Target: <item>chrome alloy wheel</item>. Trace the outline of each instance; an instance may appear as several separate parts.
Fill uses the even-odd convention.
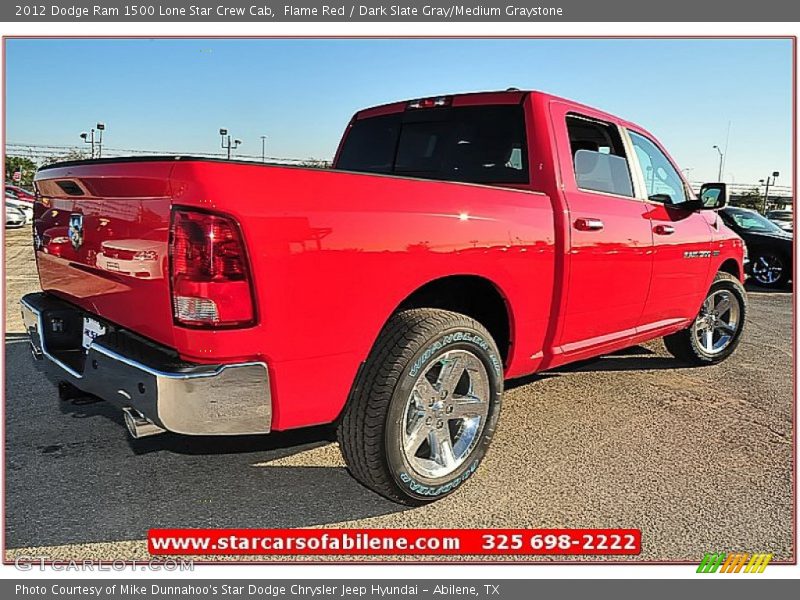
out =
[[[751,268],[753,277],[761,284],[769,285],[773,285],[780,279],[783,272],[783,264],[780,258],[771,254],[758,256],[754,261]]]
[[[717,290],[707,297],[701,308],[700,313],[693,326],[694,332],[698,342],[703,351],[710,355],[719,354],[730,344],[741,325],[740,321],[741,311],[740,303],[735,294],[728,290]]]
[[[408,400],[404,414],[402,448],[408,463],[420,476],[431,479],[438,478],[450,474],[463,464],[479,441],[489,412],[490,382],[487,371],[482,361],[470,352],[463,350],[450,350],[432,363],[417,377]]]

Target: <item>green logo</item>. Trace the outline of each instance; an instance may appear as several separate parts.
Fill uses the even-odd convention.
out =
[[[717,553],[706,553],[697,568],[696,573],[737,573],[741,572],[748,573],[763,573],[773,556],[771,553],[758,553],[754,554],[744,553],[734,553],[728,554],[719,552]]]

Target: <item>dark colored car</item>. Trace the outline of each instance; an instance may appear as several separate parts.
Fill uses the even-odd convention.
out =
[[[727,226],[735,231],[744,241],[747,247],[749,260],[748,273],[756,283],[766,287],[776,288],[784,286],[791,278],[793,254],[792,247],[793,236],[783,230],[777,225],[753,210],[729,206],[720,211],[720,215]]]

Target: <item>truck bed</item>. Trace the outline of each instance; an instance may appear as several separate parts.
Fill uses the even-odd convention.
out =
[[[35,217],[36,252],[42,289],[86,311],[93,318],[124,328],[177,352],[181,359],[196,363],[265,361],[277,374],[275,427],[280,429],[334,418],[341,406],[327,402],[332,387],[336,398],[345,398],[354,374],[389,315],[415,290],[442,277],[477,277],[493,283],[505,298],[515,298],[516,326],[525,333],[513,343],[506,373],[529,372],[541,358],[541,347],[547,331],[553,293],[555,240],[552,202],[546,194],[507,188],[321,169],[277,166],[181,157],[110,159],[60,164],[41,170],[36,177],[40,194]],[[171,214],[179,208],[225,215],[238,224],[246,248],[254,287],[255,322],[247,327],[212,329],[181,326],[173,318],[168,254]],[[73,215],[82,215],[82,241],[76,249],[68,233]],[[304,399],[283,403],[277,397]]]

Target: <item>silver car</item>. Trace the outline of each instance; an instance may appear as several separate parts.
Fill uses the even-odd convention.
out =
[[[5,224],[6,228],[18,228],[23,227],[26,223],[26,217],[22,210],[12,205],[6,204],[5,208],[6,216],[6,220]]]
[[[32,223],[34,213],[33,208],[33,204],[25,200],[22,200],[13,195],[7,193],[5,197],[6,206],[11,206],[21,211],[25,217],[27,223]]]

